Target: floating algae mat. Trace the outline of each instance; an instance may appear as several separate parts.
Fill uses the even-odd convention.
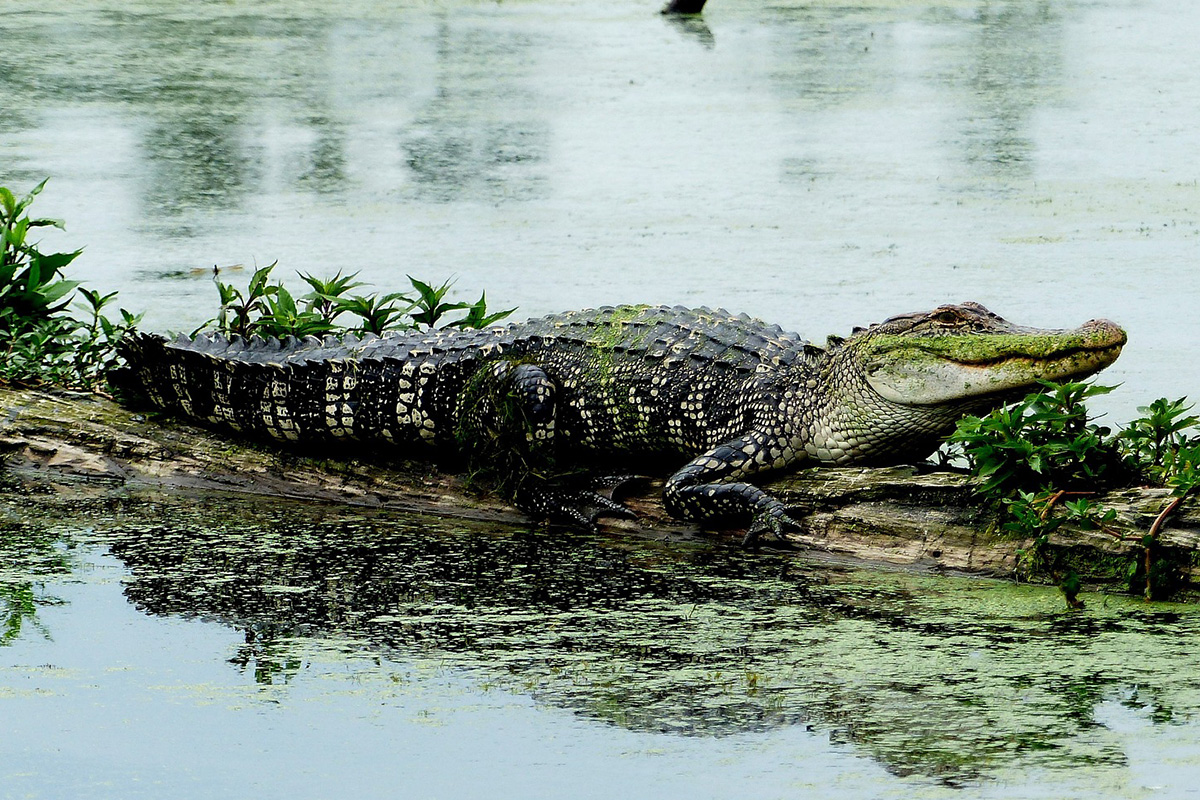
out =
[[[0,702],[20,700],[32,714],[56,684],[90,685],[115,665],[65,668],[58,628],[85,625],[102,639],[107,625],[170,621],[184,642],[207,631],[191,653],[212,664],[219,678],[169,691],[169,705],[219,705],[234,720],[267,702],[292,708],[348,702],[432,704],[414,716],[371,713],[383,731],[433,723],[455,730],[484,712],[463,699],[514,702],[544,726],[569,725],[573,737],[637,741],[651,759],[678,747],[740,751],[803,741],[837,757],[826,779],[857,776],[875,791],[941,791],[968,783],[1001,793],[1022,775],[1041,775],[1034,788],[1107,785],[1112,792],[1137,784],[1139,749],[1159,736],[1165,749],[1199,743],[1200,675],[1194,658],[1200,608],[1085,594],[1086,610],[1072,613],[1056,590],[997,582],[882,572],[805,562],[789,554],[747,553],[723,543],[650,541],[640,538],[478,525],[318,506],[213,498],[125,497],[66,507],[10,497],[2,508]],[[791,787],[807,779],[804,763],[778,764],[776,777]],[[158,656],[132,652],[120,668],[136,671]],[[1156,785],[1191,766],[1156,765]],[[562,769],[586,769],[576,756],[559,755]],[[453,685],[453,704],[429,700]],[[108,598],[94,607],[85,604],[97,591]],[[53,507],[53,524],[33,522]],[[551,749],[536,764],[557,763]]]

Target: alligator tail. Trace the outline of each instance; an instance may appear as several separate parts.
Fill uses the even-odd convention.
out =
[[[165,375],[159,375],[166,363],[166,339],[159,335],[133,330],[119,342],[116,349],[117,355],[124,365],[110,370],[106,376],[111,392],[125,405],[136,408],[178,408],[178,402],[165,403],[164,390],[170,387]]]

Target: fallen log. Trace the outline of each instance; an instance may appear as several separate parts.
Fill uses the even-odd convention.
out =
[[[433,468],[428,463],[367,460],[347,454],[306,454],[224,436],[162,415],[144,416],[94,394],[0,389],[0,454],[10,475],[25,482],[68,481],[58,492],[70,492],[70,480],[126,486],[226,492],[364,506],[513,525],[529,524],[528,518],[498,498],[473,490],[460,475]],[[995,514],[980,501],[967,475],[911,467],[886,468],[824,468],[804,470],[769,483],[769,490],[796,509],[803,528],[788,537],[801,554],[922,570],[1005,578],[1019,573],[1032,543],[995,534]],[[1117,511],[1116,521],[1104,531],[1061,527],[1038,552],[1039,563],[1032,578],[1048,582],[1073,569],[1091,589],[1138,590],[1138,564],[1145,562],[1142,538],[1171,499],[1166,489],[1133,488],[1097,497],[1095,501]],[[1157,535],[1154,562],[1173,574],[1169,582],[1177,597],[1197,594],[1195,563],[1200,545],[1200,510],[1185,502]],[[662,481],[653,481],[626,501],[639,515],[638,521],[604,521],[602,527],[645,536],[673,539],[715,534],[667,517],[659,498]],[[733,539],[745,531],[715,532]]]

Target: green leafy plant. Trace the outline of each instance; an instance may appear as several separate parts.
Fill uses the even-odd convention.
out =
[[[436,289],[429,284],[408,276],[413,288],[417,290],[417,297],[412,301],[417,311],[410,314],[414,323],[431,328],[435,327],[438,321],[448,312],[465,308],[467,304],[461,303],[442,303],[452,284],[449,280]]]
[[[381,334],[389,330],[443,327],[477,328],[491,324],[510,315],[516,308],[489,314],[484,294],[475,304],[444,301],[452,285],[450,280],[435,288],[431,284],[408,277],[417,294],[411,298],[401,293],[351,295],[350,291],[366,285],[355,280],[357,274],[344,275],[340,272],[330,279],[300,274],[312,291],[296,299],[280,282],[270,280],[276,262],[255,270],[245,291],[220,281],[219,271],[215,276],[221,303],[219,316],[207,324],[228,335],[273,337],[357,333]],[[339,320],[346,314],[357,319],[357,324],[344,324]],[[460,318],[447,321],[447,314],[457,311],[466,311]]]
[[[309,302],[309,309],[328,321],[332,322],[343,310],[339,308],[339,304],[345,301],[344,295],[350,290],[366,285],[361,282],[355,281],[356,273],[344,277],[340,269],[332,279],[322,279],[309,274],[299,273],[300,277],[311,287],[312,291],[306,298]]]
[[[1187,445],[1180,448],[1173,453],[1173,468],[1172,472],[1165,482],[1167,486],[1171,487],[1173,496],[1182,498],[1192,493],[1200,484],[1200,443],[1193,439]]]
[[[104,295],[80,286],[78,292],[84,301],[75,305],[88,315],[74,331],[75,349],[73,354],[74,372],[83,379],[83,383],[93,387],[103,385],[106,374],[117,364],[116,345],[127,335],[134,330],[141,320],[143,314],[134,314],[123,308],[118,310],[119,319],[111,319],[103,314],[102,310],[116,299],[117,291]]]
[[[1187,413],[1191,408],[1184,397],[1173,401],[1162,398],[1138,410],[1143,414],[1115,435],[1089,418],[1085,400],[1109,392],[1114,388],[1085,383],[1044,384],[1042,390],[1009,407],[996,410],[985,416],[963,418],[950,442],[980,480],[979,491],[1001,509],[1000,531],[1031,543],[1017,552],[1021,569],[1030,574],[1052,570],[1045,551],[1051,535],[1065,524],[1085,530],[1104,530],[1119,537],[1111,528],[1117,513],[1089,499],[1096,491],[1140,481],[1170,486],[1172,497],[1146,534],[1135,539],[1142,553],[1129,561],[1127,573],[1132,587],[1140,584],[1147,599],[1159,595],[1171,578],[1166,562],[1155,558],[1159,533],[1166,519],[1200,483],[1200,437],[1187,433],[1200,419]],[[1066,597],[1073,603],[1075,587]]]
[[[1108,393],[1116,388],[1086,383],[1045,383],[1041,391],[1029,395],[1017,404],[996,410],[983,417],[967,416],[960,421],[949,442],[960,448],[973,472],[983,480],[980,491],[987,496],[995,498],[1011,497],[1019,489],[1069,489],[1082,486],[1092,489],[1105,485],[1120,477],[1122,472],[1120,451],[1112,441],[1110,428],[1096,425],[1088,415],[1085,400]]]
[[[141,318],[122,309],[115,322],[100,312],[115,299],[115,293],[102,295],[63,277],[63,271],[82,251],[47,253],[30,236],[34,230],[50,227],[63,228],[61,220],[30,217],[27,210],[46,185],[45,180],[20,199],[7,187],[0,187],[0,384],[35,386],[55,385],[81,389],[95,389],[103,385],[105,373],[117,362],[116,346]],[[75,292],[83,301],[77,305],[86,314],[82,321],[67,312]]]
[[[1155,483],[1165,484],[1185,466],[1181,461],[1181,452],[1196,450],[1198,439],[1186,436],[1186,430],[1195,427],[1200,418],[1186,413],[1192,409],[1185,397],[1172,401],[1161,398],[1148,405],[1137,408],[1144,415],[1123,428],[1117,436],[1117,442],[1131,467]]]
[[[452,282],[448,281],[435,289],[431,285],[412,277],[408,276],[410,282],[418,294],[411,302],[417,311],[409,313],[416,326],[423,325],[429,328],[437,327],[439,322],[451,311],[466,310],[467,314],[462,318],[444,323],[441,327],[480,328],[507,317],[514,312],[515,308],[488,314],[485,293],[473,304],[463,302],[443,304],[442,300],[452,286]]]
[[[48,227],[64,228],[60,220],[28,217],[26,211],[48,182],[44,180],[20,200],[7,187],[0,187],[0,303],[14,313],[14,319],[34,321],[63,310],[69,303],[68,295],[80,284],[61,278],[61,271],[83,251],[43,254],[36,243],[29,241],[29,235],[34,229]]]
[[[388,330],[412,327],[411,323],[405,321],[408,310],[412,308],[411,302],[399,293],[391,293],[381,296],[377,294],[337,299],[339,308],[357,317],[362,321],[356,326],[348,328],[348,332],[381,334]],[[404,308],[397,304],[402,302],[407,304]]]
[[[467,315],[461,319],[448,323],[446,327],[475,328],[485,327],[512,314],[516,309],[510,309],[490,314],[487,313],[486,298],[486,293],[481,293],[481,297],[476,303],[464,306],[467,311]]]

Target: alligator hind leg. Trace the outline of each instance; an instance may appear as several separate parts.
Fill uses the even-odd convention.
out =
[[[494,449],[516,450],[531,455],[551,444],[554,436],[556,387],[547,374],[537,365],[499,361],[480,370],[465,387],[463,404],[460,408],[457,438],[467,449],[487,451]]]
[[[469,383],[465,391],[457,438],[468,454],[475,473],[492,482],[524,512],[535,518],[592,527],[601,516],[635,517],[629,509],[600,493],[596,489],[627,482],[628,476],[598,485],[594,480],[578,475],[564,477],[556,468],[554,455],[556,386],[543,369],[535,364],[501,361],[483,368]]]
[[[635,513],[624,505],[605,496],[589,486],[591,480],[547,480],[529,475],[518,489],[514,498],[515,504],[525,513],[535,518],[594,529],[599,517],[637,518]]]

